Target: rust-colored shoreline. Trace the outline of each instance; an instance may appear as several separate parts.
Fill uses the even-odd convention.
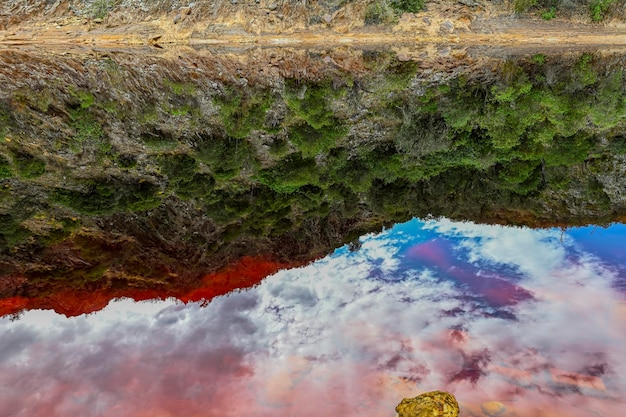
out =
[[[155,300],[164,300],[168,298],[174,298],[184,303],[195,302],[207,302],[214,298],[235,291],[253,287],[258,284],[266,277],[275,273],[280,270],[301,266],[303,263],[291,264],[274,261],[268,258],[259,256],[255,257],[246,256],[218,271],[204,275],[195,288],[131,289],[133,288],[117,289],[106,288],[91,290],[66,290],[58,291],[45,295],[33,297],[16,296],[0,299],[0,317],[9,316],[17,317],[22,311],[37,309],[53,310],[57,313],[70,317],[97,312],[106,307],[110,301],[119,298],[129,298],[136,301]]]

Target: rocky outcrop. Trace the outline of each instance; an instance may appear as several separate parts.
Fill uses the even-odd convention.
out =
[[[396,408],[399,417],[457,417],[459,414],[459,406],[454,396],[446,392],[440,391],[434,391],[425,393],[413,398],[404,398]]]

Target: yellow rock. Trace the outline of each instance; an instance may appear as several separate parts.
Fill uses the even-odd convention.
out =
[[[484,414],[490,417],[495,417],[501,414],[506,411],[506,407],[500,402],[494,401],[489,402],[481,403],[481,409]]]
[[[434,391],[422,394],[414,398],[404,398],[396,408],[399,417],[457,417],[459,414],[459,407],[457,402],[453,395],[442,391]]]

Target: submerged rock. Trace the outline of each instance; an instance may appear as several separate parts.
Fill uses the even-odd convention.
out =
[[[481,409],[485,415],[492,417],[498,416],[504,412],[507,408],[501,402],[495,401],[487,402],[481,404]]]
[[[396,408],[399,417],[457,417],[459,414],[459,406],[454,396],[448,393],[441,391],[434,391],[425,393],[413,398],[404,398]]]

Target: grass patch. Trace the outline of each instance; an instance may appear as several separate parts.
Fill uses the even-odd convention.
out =
[[[537,0],[514,0],[513,5],[515,13],[516,13],[520,14],[525,12],[531,8],[537,5]]]
[[[163,83],[173,94],[180,95],[193,95],[196,91],[196,87],[193,83],[188,83],[178,82],[164,78]]]

